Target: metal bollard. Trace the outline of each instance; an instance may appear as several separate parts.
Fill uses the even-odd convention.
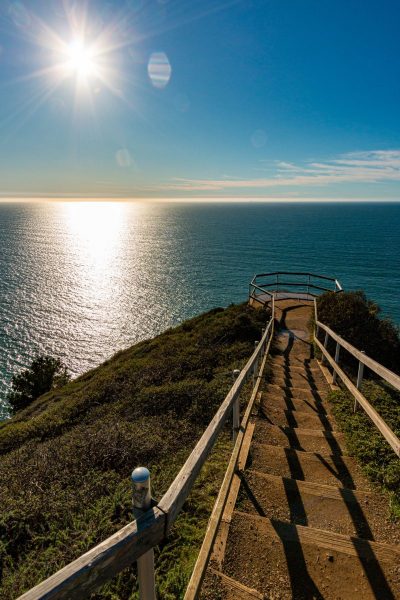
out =
[[[240,427],[240,411],[239,394],[233,403],[232,412],[232,438],[235,443]],[[232,371],[233,384],[240,374],[240,369],[236,369]]]
[[[152,502],[150,480],[150,473],[148,469],[144,467],[137,467],[131,474],[133,497],[133,509],[134,517],[137,518],[151,508]],[[139,596],[140,600],[156,600],[155,587],[154,549],[152,549],[147,552],[137,559],[137,565],[139,588]]]

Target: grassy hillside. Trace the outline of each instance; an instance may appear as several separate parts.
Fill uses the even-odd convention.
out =
[[[243,366],[253,349],[267,318],[266,313],[241,305],[212,311],[118,354],[105,363],[62,388],[44,395],[0,428],[0,504],[3,508],[0,520],[1,600],[14,598],[54,572],[117,530],[131,520],[130,471],[139,464],[151,468],[154,494],[158,499],[168,487],[231,385],[231,369]],[[156,552],[158,597],[171,600],[182,596],[224,470],[231,445],[227,430],[206,466],[177,523],[168,542]],[[104,589],[94,595],[96,599],[137,598],[135,575],[133,568],[124,572]]]

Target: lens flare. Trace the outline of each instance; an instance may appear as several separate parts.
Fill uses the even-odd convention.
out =
[[[169,82],[171,77],[172,69],[168,58],[164,52],[154,52],[151,56],[149,60],[148,67],[148,74],[150,79],[153,86],[159,89],[163,89],[167,86]]]

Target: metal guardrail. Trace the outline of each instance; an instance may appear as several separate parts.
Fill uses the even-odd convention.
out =
[[[308,272],[284,271],[277,271],[273,272],[255,274],[249,285],[249,299],[264,304],[269,302],[273,296],[277,299],[294,299],[312,300],[321,293],[328,292],[338,293],[344,291],[339,281],[335,278]]]
[[[259,385],[260,366],[273,335],[274,327],[274,312],[272,315],[253,353],[240,373],[205,431],[168,490],[160,501],[138,518],[80,557],[60,570],[52,576],[21,596],[18,600],[77,600],[86,598],[99,587],[165,540],[171,527],[174,523],[200,472],[229,416],[233,413],[235,420],[239,421],[240,408],[239,403],[240,392],[248,379],[253,378],[253,389]],[[243,439],[237,423],[234,422],[234,435],[237,440],[231,456],[237,456]],[[248,404],[254,399],[253,393]]]

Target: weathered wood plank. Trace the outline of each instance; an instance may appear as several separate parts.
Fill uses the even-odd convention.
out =
[[[254,405],[259,396],[259,389],[261,381],[261,375],[264,371],[270,349],[273,333],[273,322],[272,320],[267,328],[271,328],[271,333],[254,389],[242,420],[240,429],[230,461],[209,521],[206,533],[190,580],[185,595],[185,600],[195,600],[200,592],[201,586],[214,544],[221,519],[225,509],[236,467],[238,463],[242,469],[246,461],[254,429],[254,423],[250,423],[250,419]],[[230,497],[230,504],[233,510],[236,497]],[[236,495],[239,488],[236,481],[235,490]],[[268,329],[264,334],[263,340],[267,333]]]
[[[212,552],[210,560],[216,563],[221,568],[224,560],[226,547],[231,519],[236,503],[241,483],[241,478],[235,473],[232,480],[221,521],[219,525],[213,545]],[[247,428],[247,430],[238,459],[237,466],[239,471],[244,470],[246,463],[255,427],[255,422],[250,422]],[[204,570],[207,568],[204,565]]]
[[[254,589],[250,588],[219,571],[215,569],[210,569],[211,573],[219,579],[224,587],[232,591],[236,592],[241,600],[264,600],[265,595],[261,593]]]
[[[353,346],[333,331],[330,328],[319,321],[316,322],[317,326],[329,334],[329,336],[337,342],[351,354],[366,366],[389,383],[398,390],[400,390],[400,377]]]
[[[221,521],[218,527],[210,558],[211,562],[220,568],[222,567],[224,560],[231,519],[236,503],[237,498],[241,483],[240,477],[235,472],[231,485]]]
[[[19,600],[78,600],[86,598],[99,587],[130,565],[144,553],[161,542],[164,537],[166,520],[166,515],[156,507],[146,513],[137,520],[129,524],[101,543],[20,597]]]
[[[352,382],[344,372],[336,363],[334,359],[324,347],[322,343],[316,338],[315,339],[316,343],[327,360],[350,392],[365,411],[386,440],[398,456],[400,456],[400,440],[389,427],[378,413]]]

